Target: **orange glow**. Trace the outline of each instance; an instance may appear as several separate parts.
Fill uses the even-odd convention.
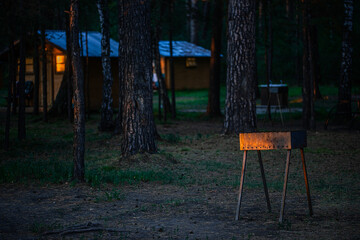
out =
[[[65,70],[65,56],[63,55],[57,55],[56,58],[56,72],[64,72]]]

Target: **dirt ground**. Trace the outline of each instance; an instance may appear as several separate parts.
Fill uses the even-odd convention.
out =
[[[158,131],[163,138],[159,143],[160,154],[150,155],[114,162],[117,167],[125,169],[134,166],[145,168],[156,165],[160,169],[168,169],[169,173],[177,176],[176,181],[168,183],[156,182],[141,182],[136,184],[104,185],[92,187],[87,184],[77,184],[65,183],[60,185],[39,183],[19,184],[0,184],[0,239],[245,239],[360,239],[360,184],[359,143],[360,131],[338,130],[308,132],[308,146],[305,151],[314,215],[309,216],[299,151],[293,150],[291,161],[285,212],[285,222],[278,224],[286,155],[286,151],[263,151],[264,166],[268,184],[272,211],[267,210],[256,154],[250,152],[245,178],[244,193],[239,221],[234,220],[237,201],[239,178],[241,171],[242,153],[239,149],[238,136],[221,136],[222,121],[203,122],[174,122],[170,124],[157,126]],[[109,149],[119,149],[118,138],[114,138],[102,146]],[[281,126],[260,125],[260,130],[276,130]],[[287,128],[294,129],[296,124]]]

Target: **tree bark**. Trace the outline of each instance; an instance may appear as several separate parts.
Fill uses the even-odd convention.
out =
[[[302,117],[303,123],[303,127],[306,129],[316,130],[315,129],[314,93],[313,86],[314,86],[313,75],[313,58],[311,50],[311,43],[310,22],[310,18],[311,18],[309,10],[309,0],[302,0],[303,4],[303,64],[303,86],[302,90],[303,104],[303,112]]]
[[[255,1],[249,0],[229,0],[228,11],[228,37],[227,60],[228,64],[227,75],[227,91],[225,111],[224,133],[236,133],[256,130],[256,108],[254,87],[255,81],[255,8]]]
[[[74,124],[73,128],[74,132],[73,155],[74,161],[74,178],[79,181],[84,181],[85,166],[84,165],[85,139],[85,115],[84,92],[84,79],[83,70],[81,64],[80,50],[79,41],[79,27],[78,23],[79,5],[79,0],[71,0],[70,13],[70,28],[72,40],[72,65],[74,85]]]
[[[121,146],[123,156],[127,156],[139,153],[146,152],[153,153],[157,151],[155,140],[155,125],[153,117],[152,96],[152,70],[150,25],[151,21],[150,15],[151,11],[150,0],[123,0],[122,10],[124,15],[123,22],[123,39],[122,50],[123,66],[120,70],[123,84],[123,110],[122,115],[123,139]]]
[[[303,80],[302,73],[302,55],[300,50],[301,48],[302,36],[301,27],[301,5],[300,0],[296,0],[296,25],[295,39],[296,43],[296,65],[295,67],[296,81],[299,86],[302,86],[302,78]]]
[[[197,4],[196,6],[197,0],[191,0],[190,17],[190,42],[196,44],[197,44],[198,40],[197,33],[198,33],[198,29],[197,12]],[[173,5],[173,2],[170,4]]]
[[[173,42],[172,38],[173,28],[172,22],[173,8],[174,1],[172,0],[170,0],[169,7],[169,41],[170,55],[169,59],[170,65],[170,79],[172,98],[172,106],[171,104],[172,110],[172,118],[176,118],[176,105],[175,88],[174,69],[173,50]]]
[[[112,104],[113,100],[111,95],[112,89],[113,79],[111,73],[110,45],[110,25],[109,21],[108,0],[97,0],[97,6],[99,14],[102,38],[101,43],[102,70],[103,76],[103,88],[102,103],[100,113],[101,111],[101,117],[99,127],[101,131],[114,130],[113,115]]]
[[[20,24],[20,53],[19,51],[20,58],[19,79],[18,85],[19,105],[18,127],[18,140],[22,140],[26,138],[25,117],[25,68],[26,64],[25,59],[26,49],[26,45],[25,41],[26,35],[24,24],[24,20],[23,18]],[[23,1],[21,0],[20,3],[20,11],[21,15],[24,11],[23,6]]]
[[[318,42],[317,33],[317,29],[315,25],[311,25],[310,27],[311,43],[311,53],[313,65],[313,73],[312,71],[313,79],[313,89],[314,98],[317,99],[322,99],[322,96],[320,90],[319,85],[321,78],[320,64],[320,60]]]
[[[12,92],[12,82],[16,82],[16,63],[15,52],[14,41],[11,33],[10,32],[9,50],[9,77],[8,88],[7,107],[6,114],[5,127],[5,131],[4,148],[7,152],[9,150],[10,142],[10,130],[11,110],[11,103],[13,99],[12,94],[13,93],[15,96],[15,88]]]
[[[205,39],[207,38],[209,26],[210,18],[210,1],[206,1],[204,2],[203,3],[203,19],[204,25],[203,29],[202,38]],[[215,21],[219,21],[221,20],[217,20]]]
[[[221,116],[220,105],[220,87],[221,65],[221,35],[222,31],[223,5],[223,0],[215,0],[214,17],[213,26],[213,30],[211,42],[211,48],[210,69],[209,90],[208,95],[208,99],[207,114],[212,117]]]
[[[153,39],[153,56],[155,65],[155,69],[159,84],[159,117],[161,120],[161,101],[163,102],[164,108],[164,120],[166,123],[167,119],[167,113],[171,112],[171,106],[169,98],[167,92],[167,88],[165,80],[161,70],[160,54],[159,45],[160,38],[162,31],[161,22],[162,24],[165,8],[165,0],[162,0],[161,2],[158,22],[156,23],[154,36]]]
[[[338,95],[339,100],[338,108],[338,112],[345,113],[346,118],[351,118],[351,92],[352,58],[352,54],[353,50],[352,43],[353,16],[353,0],[344,0],[344,11],[345,13],[344,18],[343,35],[341,53],[342,53],[341,58],[341,65],[339,86]]]
[[[271,97],[270,90],[270,84],[273,79],[272,78],[272,64],[273,54],[272,23],[272,0],[266,0],[266,5],[267,9],[266,13],[267,13],[266,19],[265,40],[265,58],[266,72],[267,92],[268,99],[267,108],[268,116],[270,120],[272,119],[271,115],[270,98]]]
[[[47,59],[45,45],[45,28],[43,24],[41,27],[41,39],[42,57],[42,82],[43,100],[43,121],[45,122],[49,121],[48,120],[47,112],[48,114],[47,105]]]
[[[122,123],[123,119],[123,106],[124,92],[123,73],[124,72],[120,70],[124,67],[123,55],[124,57],[124,32],[125,34],[124,25],[124,16],[125,12],[124,7],[124,0],[118,0],[118,25],[119,23],[118,30],[119,43],[118,54],[119,58],[118,59],[118,66],[119,70],[118,74],[119,78],[119,101],[118,114],[115,120],[115,134],[119,134],[122,133],[123,129]]]
[[[65,69],[67,70],[65,75],[65,73],[64,72],[64,76],[66,76],[66,85],[66,106],[67,114],[69,122],[72,122],[73,120],[72,97],[73,99],[72,74],[72,53],[71,48],[72,50],[71,41],[71,36],[70,29],[69,16],[66,16],[66,48],[67,52],[66,65]]]

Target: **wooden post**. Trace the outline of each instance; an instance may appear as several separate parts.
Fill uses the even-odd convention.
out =
[[[279,222],[282,223],[283,219],[285,204],[286,193],[287,187],[288,176],[289,172],[290,158],[291,154],[291,150],[289,149],[287,152],[287,157],[285,171],[284,183],[283,187],[283,191],[281,205],[280,215]]]
[[[256,151],[258,152],[258,157],[260,168],[262,178],[264,189],[266,199],[268,210],[270,213],[271,211],[271,207],[270,202],[266,180],[263,166],[261,154],[260,150]]]
[[[308,201],[309,213],[311,217],[313,214],[311,199],[310,194],[310,190],[308,180],[306,166],[304,154],[304,152],[303,148],[300,149],[301,153],[301,156],[303,168],[305,184],[307,193],[307,199]]]
[[[242,193],[244,181],[244,177],[246,165],[247,153],[247,151],[244,151],[243,159],[242,170],[240,182],[240,185],[239,194],[237,207],[235,220],[237,220],[239,219],[239,215],[240,211],[242,197]]]

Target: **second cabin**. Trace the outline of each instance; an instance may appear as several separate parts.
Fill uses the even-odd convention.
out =
[[[201,89],[208,88],[209,82],[210,51],[191,43],[184,41],[173,41],[174,74],[175,86],[175,90],[196,89]],[[85,107],[90,110],[99,111],[101,105],[103,80],[101,58],[101,33],[90,31],[86,35],[85,31],[80,34],[80,38],[81,56],[83,61],[85,86]],[[65,31],[51,30],[46,30],[46,37],[47,75],[47,98],[48,108],[50,109],[56,98],[62,82],[67,79],[65,74],[67,53],[66,48],[66,35]],[[112,39],[110,41],[110,52],[113,81],[112,95],[113,99],[114,107],[118,106],[119,91],[118,70],[118,53],[119,43]],[[170,55],[169,41],[160,41],[159,46],[161,61],[161,69],[165,79],[167,88],[170,88],[170,63],[169,59]],[[26,43],[26,73],[25,78],[26,86],[33,86],[34,80],[34,69],[33,64],[34,44]],[[40,66],[39,101],[41,107],[42,105],[42,62],[40,58]],[[0,53],[2,63],[7,62],[9,49],[6,49]],[[26,105],[32,107],[33,103],[31,92],[27,97]],[[19,41],[15,42],[16,53],[18,53]],[[7,64],[1,64],[0,69],[4,70]],[[88,64],[86,70],[86,56],[88,56]],[[4,75],[3,70],[0,74],[2,80]],[[41,56],[40,45],[38,49]]]

